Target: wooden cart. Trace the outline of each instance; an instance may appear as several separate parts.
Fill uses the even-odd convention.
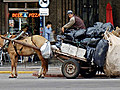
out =
[[[96,70],[97,72],[96,65],[92,62],[87,62],[86,58],[82,58],[78,57],[65,53],[62,52],[58,50],[53,50],[53,52],[56,59],[57,57],[57,60],[61,61],[63,63],[61,69],[62,73],[66,78],[73,79],[77,77],[79,76],[77,75],[81,74],[82,77],[86,78],[90,78],[96,75]]]

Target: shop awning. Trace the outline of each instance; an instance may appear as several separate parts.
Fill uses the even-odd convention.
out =
[[[3,0],[3,2],[38,2],[40,0]]]
[[[23,10],[30,11],[38,11],[40,9],[38,8],[9,8],[9,11],[19,11]]]

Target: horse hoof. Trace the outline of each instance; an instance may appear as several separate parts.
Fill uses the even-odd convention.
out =
[[[41,76],[41,78],[46,78],[43,76]]]
[[[40,76],[37,77],[40,78],[41,78],[41,74]]]
[[[14,76],[14,78],[17,78],[17,76]]]
[[[41,78],[44,78],[44,75],[42,73]]]
[[[17,76],[9,76],[9,78],[17,78]]]

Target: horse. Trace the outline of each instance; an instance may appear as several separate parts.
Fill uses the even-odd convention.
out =
[[[15,42],[13,46],[13,42],[11,41],[10,40],[7,48],[7,51],[10,57],[11,63],[11,76],[10,74],[9,78],[17,78],[18,74],[17,73],[17,68],[18,54],[21,56],[30,56],[36,53],[41,61],[41,67],[38,74],[38,78],[42,78],[40,77],[44,78],[46,74],[46,73],[48,70],[48,59],[43,58],[43,57],[40,50],[36,50],[32,48],[16,43]],[[41,48],[41,46],[48,40],[43,37],[39,35],[32,35],[34,36],[26,37],[24,39],[20,40],[17,41],[22,42],[30,45],[37,46],[35,47]],[[4,35],[0,35],[0,43],[0,47],[3,47],[4,45],[4,40],[1,36],[5,36]],[[12,38],[14,37],[16,36],[12,36]],[[16,51],[15,49],[16,46]]]

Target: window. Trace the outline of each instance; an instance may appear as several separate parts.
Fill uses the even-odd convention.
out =
[[[8,6],[10,8],[25,8],[25,3],[9,3]]]
[[[39,6],[40,5],[36,2],[37,3],[33,2],[35,3],[32,2],[31,3],[27,3],[27,8],[38,8]]]
[[[9,3],[8,6],[10,8],[25,8],[25,5],[25,3],[21,3],[20,2],[16,3]],[[38,2],[28,2],[30,3],[26,3],[27,7],[26,5],[26,7],[29,8],[38,8],[39,6]]]

